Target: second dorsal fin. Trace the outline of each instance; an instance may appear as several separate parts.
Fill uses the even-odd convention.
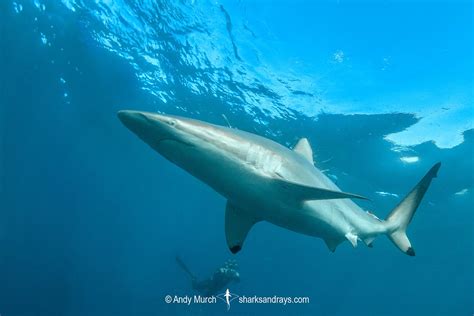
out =
[[[294,148],[293,150],[301,155],[305,158],[311,163],[313,164],[314,163],[313,158],[313,152],[311,147],[307,139],[308,138],[301,138],[297,143]]]

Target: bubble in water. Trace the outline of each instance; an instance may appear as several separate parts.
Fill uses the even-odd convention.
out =
[[[48,41],[45,34],[41,33],[40,34],[41,41],[45,46],[48,42]]]
[[[43,4],[38,0],[34,0],[34,3],[35,7],[41,11],[45,11],[46,7],[45,8],[45,4]]]
[[[22,5],[15,2],[13,2],[13,6],[15,13],[19,13],[23,10],[23,6]]]
[[[66,82],[67,81],[63,78],[61,76],[59,80],[61,84],[65,84]]]

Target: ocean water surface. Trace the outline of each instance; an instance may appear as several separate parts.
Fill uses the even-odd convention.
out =
[[[474,200],[473,5],[471,1],[353,1],[147,0],[87,1],[3,0],[0,9],[0,315],[471,315],[474,311]],[[315,164],[344,191],[367,195],[371,200],[356,203],[383,219],[436,161],[443,163],[407,232],[417,254],[414,258],[402,254],[384,235],[376,239],[372,250],[361,243],[355,249],[346,241],[332,254],[322,240],[300,235],[266,223],[257,224],[251,231],[240,254],[230,254],[224,236],[224,198],[150,149],[121,124],[115,113],[123,108],[179,115],[253,132],[291,147],[302,137],[307,137],[313,148]],[[233,304],[228,311],[225,304],[166,304],[165,295],[193,295],[190,280],[175,262],[177,254],[200,278],[206,278],[231,257],[237,260],[242,281],[228,286],[231,292],[241,295],[310,297],[309,304]]]

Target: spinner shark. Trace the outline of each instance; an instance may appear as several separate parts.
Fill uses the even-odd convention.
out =
[[[414,256],[415,252],[406,234],[407,228],[423,197],[440,167],[440,163],[435,164],[409,193],[391,212],[384,221],[374,215],[361,209],[352,199],[367,199],[360,195],[341,191],[331,180],[315,167],[312,150],[306,137],[299,140],[292,150],[269,139],[251,133],[192,119],[175,116],[144,112],[126,110],[118,112],[118,116],[124,125],[155,150],[171,162],[182,168],[211,187],[227,199],[225,214],[225,232],[227,244],[231,252],[235,254],[241,250],[248,233],[255,224],[261,221],[266,221],[295,232],[323,239],[330,251],[334,252],[337,246],[347,240],[355,247],[360,240],[370,247],[377,236],[385,235],[405,254]]]

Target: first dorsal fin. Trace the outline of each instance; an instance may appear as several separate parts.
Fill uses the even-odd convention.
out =
[[[298,153],[300,154],[313,164],[314,163],[313,158],[313,152],[311,147],[307,139],[308,138],[301,138],[297,143],[294,148],[293,150]]]
[[[238,209],[233,206],[233,204],[227,201],[225,216],[225,230],[227,243],[230,251],[234,254],[240,251],[247,235],[250,230],[253,226],[258,220],[246,212]]]

